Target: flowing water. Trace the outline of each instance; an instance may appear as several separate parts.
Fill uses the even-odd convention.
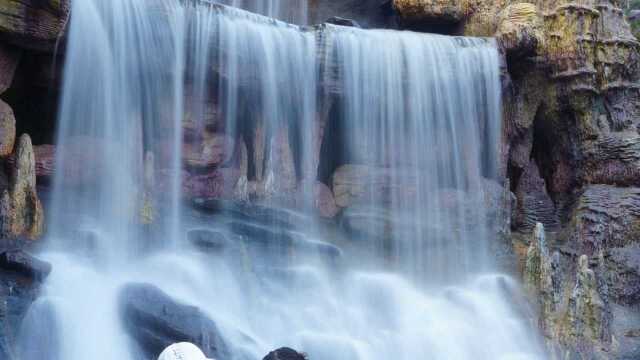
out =
[[[492,41],[387,31],[369,31],[332,26],[304,29],[242,11],[205,3],[194,5],[176,1],[114,0],[74,0],[60,115],[55,179],[49,213],[48,249],[42,256],[54,265],[42,298],[32,306],[22,328],[21,359],[99,360],[140,359],[142,355],[126,332],[117,303],[121,287],[135,281],[153,284],[181,302],[197,306],[217,323],[234,359],[259,359],[275,348],[287,345],[307,353],[312,360],[465,359],[544,359],[532,326],[525,320],[517,285],[509,277],[495,273],[488,248],[493,237],[483,196],[485,184],[496,177],[497,141],[500,131],[500,89],[497,52]],[[237,162],[242,174],[229,180],[237,196],[245,201],[252,185],[273,196],[261,216],[248,217],[231,208],[215,216],[198,214],[183,205],[183,138],[198,144],[203,133],[223,132],[237,141],[226,149],[249,154]],[[312,183],[322,157],[332,152],[337,165],[350,164],[373,180],[343,218],[365,230],[346,234],[316,221],[307,213],[313,202]],[[235,241],[229,249],[215,254],[200,251],[186,240],[188,230],[219,231]],[[276,209],[276,197],[289,192],[303,193],[299,210]],[[324,127],[326,139],[322,152],[316,140]],[[334,114],[328,124],[322,124],[322,114]]]
[[[270,17],[289,22],[304,25],[306,24],[308,20],[309,0],[224,0],[219,2]]]

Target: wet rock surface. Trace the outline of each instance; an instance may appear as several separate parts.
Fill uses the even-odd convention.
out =
[[[266,355],[262,360],[306,360],[306,355],[302,354],[291,348],[284,347],[273,351]]]
[[[218,326],[196,307],[181,304],[159,289],[152,285],[144,284],[129,284],[124,286],[120,293],[120,306],[126,330],[134,339],[142,351],[146,359],[156,359],[165,348],[172,344],[180,342],[190,342],[198,346],[209,357],[222,360],[229,359],[229,349],[223,340]]]
[[[0,244],[0,358],[8,360],[22,360],[18,346],[21,326],[30,307],[39,297],[41,284],[51,270],[51,265],[30,255],[24,247],[24,241],[1,239]]]

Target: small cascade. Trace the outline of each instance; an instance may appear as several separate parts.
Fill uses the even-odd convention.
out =
[[[53,360],[154,360],[166,334],[152,318],[173,310],[208,318],[197,326],[210,332],[192,337],[204,341],[209,355],[221,360],[259,359],[274,349],[286,345],[307,353],[311,360],[466,359],[544,359],[520,298],[518,283],[496,272],[487,249],[492,239],[483,198],[484,183],[496,179],[497,140],[500,130],[498,59],[494,43],[488,40],[434,36],[406,32],[370,31],[333,26],[302,27],[215,3],[171,0],[74,0],[60,114],[56,168],[45,259],[54,264],[42,298],[31,308],[21,331],[21,346],[29,360],[45,353]],[[349,201],[339,198],[342,216],[332,226],[321,223],[313,212],[321,169],[329,169],[334,194],[345,189]],[[272,8],[252,9],[290,20],[274,2]],[[44,318],[56,337],[44,336],[35,319]],[[189,321],[189,316],[174,316],[173,321]],[[198,307],[181,308],[170,300]]]
[[[489,237],[484,199],[485,183],[496,177],[500,128],[500,103],[499,62],[495,43],[486,39],[461,38],[377,30],[370,31],[329,26],[326,32],[330,58],[335,64],[336,85],[340,94],[338,127],[343,135],[342,159],[370,182],[361,198],[352,200],[360,207],[358,211],[386,225],[388,236],[372,236],[368,241],[378,241],[378,249],[391,253],[392,262],[405,272],[425,281],[464,279],[468,275],[491,269],[488,251]]]

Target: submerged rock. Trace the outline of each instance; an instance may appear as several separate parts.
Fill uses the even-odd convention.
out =
[[[192,245],[204,252],[215,252],[213,253],[222,252],[233,245],[232,241],[223,233],[219,231],[206,229],[194,229],[187,232],[187,238]]]
[[[121,291],[119,297],[119,303],[126,331],[131,335],[145,355],[147,359],[156,359],[161,352],[172,344],[182,342],[189,342],[199,346],[207,356],[219,360],[231,359],[229,349],[222,337],[220,331],[215,322],[206,316],[199,308],[179,303],[161,290],[150,284],[127,284]]]
[[[305,354],[300,353],[293,349],[287,347],[283,347],[270,352],[262,360],[305,360],[307,359]]]

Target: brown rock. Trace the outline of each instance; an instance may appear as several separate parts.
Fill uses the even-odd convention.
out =
[[[43,51],[52,51],[57,41],[64,31],[67,23],[70,9],[70,2],[67,0],[11,0],[0,2],[0,37],[16,46],[32,50]]]
[[[471,1],[467,0],[393,0],[393,7],[403,21],[410,23],[424,22],[445,23],[454,23],[462,21],[471,9]]]
[[[503,9],[499,15],[498,28],[496,36],[507,53],[512,56],[530,56],[535,55],[538,45],[543,41],[542,26],[542,20],[535,5],[528,3],[518,3],[510,5]]]
[[[13,150],[16,134],[16,123],[14,115],[12,110],[9,105],[0,100],[0,158],[4,157],[10,154]]]

